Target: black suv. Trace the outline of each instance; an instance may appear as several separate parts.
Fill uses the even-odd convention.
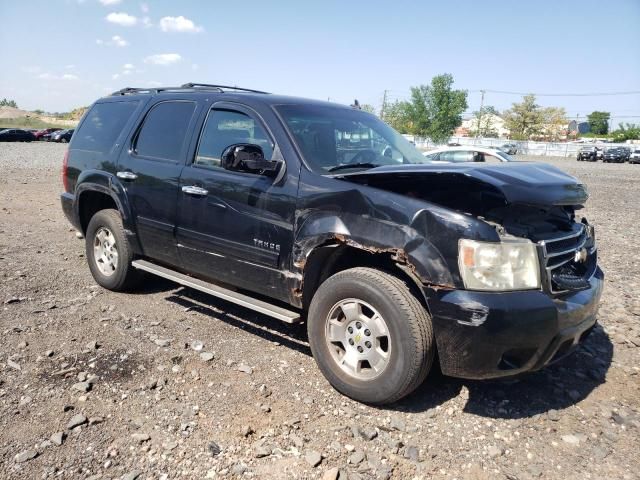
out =
[[[584,146],[579,149],[577,155],[577,161],[593,161],[593,162],[597,161],[597,148],[593,146]]]
[[[73,136],[64,161],[62,207],[68,219],[85,238],[89,268],[99,285],[118,292],[132,288],[142,272],[149,272],[291,323],[306,320],[311,350],[323,374],[336,389],[357,400],[378,405],[398,400],[422,383],[437,358],[444,374],[477,379],[511,375],[540,368],[570,352],[593,329],[603,284],[592,226],[575,214],[589,197],[583,185],[558,169],[544,164],[517,162],[492,165],[473,163],[432,165],[408,141],[372,114],[341,105],[213,85],[187,84],[176,88],[126,89],[99,100],[87,111]]]
[[[623,150],[618,147],[610,147],[605,150],[603,154],[603,163],[624,163],[626,154]]]

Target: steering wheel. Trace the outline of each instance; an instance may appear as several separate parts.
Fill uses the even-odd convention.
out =
[[[348,164],[363,163],[373,163],[377,159],[377,155],[374,151],[370,149],[365,149],[367,150],[362,150],[352,157],[348,163]]]

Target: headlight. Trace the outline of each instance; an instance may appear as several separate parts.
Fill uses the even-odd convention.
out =
[[[459,255],[458,262],[461,275],[466,289],[476,290],[501,291],[535,289],[540,288],[540,272],[536,247],[531,241],[518,239],[508,240],[499,243],[481,242],[462,238],[459,242]]]

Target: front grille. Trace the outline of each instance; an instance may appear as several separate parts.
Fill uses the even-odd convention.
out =
[[[575,231],[570,234],[543,240],[539,242],[545,275],[543,275],[547,289],[552,293],[558,293],[589,288],[589,280],[596,270],[597,266],[597,253],[593,228],[583,224],[576,224]]]

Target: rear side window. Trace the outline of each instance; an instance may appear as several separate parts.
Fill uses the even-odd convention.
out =
[[[136,155],[174,161],[179,161],[181,152],[184,144],[189,124],[196,107],[196,103],[187,101],[166,101],[156,105],[150,110],[145,119],[136,141],[134,149]]]
[[[120,102],[112,102],[95,104],[88,113],[82,124],[73,137],[73,149],[93,151],[104,153],[108,152],[113,146],[116,140],[131,117],[138,105],[138,101],[124,101]]]

